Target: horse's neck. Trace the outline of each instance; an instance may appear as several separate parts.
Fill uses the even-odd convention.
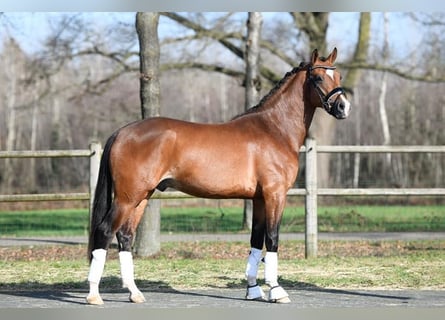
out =
[[[263,114],[264,117],[268,117],[270,129],[279,135],[281,139],[287,140],[291,148],[298,152],[305,139],[314,115],[315,108],[305,105],[304,96],[304,91],[305,73],[302,71],[297,73],[285,83],[275,95],[269,99],[264,107],[265,112]]]

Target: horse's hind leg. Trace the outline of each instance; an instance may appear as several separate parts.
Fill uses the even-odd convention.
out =
[[[132,246],[134,234],[142,216],[148,200],[144,199],[137,206],[134,213],[121,227],[116,234],[119,246],[119,258],[121,271],[122,283],[124,288],[128,288],[130,292],[130,301],[137,303],[145,302],[145,299],[143,295],[137,287],[134,280],[134,266],[132,254]]]
[[[103,301],[99,293],[99,286],[100,280],[102,276],[105,264],[106,259],[107,251],[106,249],[97,249],[92,252],[92,258],[88,277],[89,285],[89,293],[86,298],[87,304],[98,305],[102,305]]]
[[[103,221],[97,228],[94,234],[94,246],[92,249],[92,254],[90,268],[88,276],[89,288],[89,293],[86,298],[88,304],[98,305],[102,305],[103,301],[99,293],[99,285],[103,272],[105,264],[107,253],[108,248],[112,241],[113,236],[111,224],[107,221]],[[115,210],[114,206],[109,210]],[[114,213],[110,213],[111,215]]]

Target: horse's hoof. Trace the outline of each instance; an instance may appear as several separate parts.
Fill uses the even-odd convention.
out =
[[[286,304],[291,302],[290,298],[288,297],[282,297],[284,298],[277,299],[274,301],[275,303]]]
[[[146,300],[143,294],[139,292],[140,293],[138,293],[131,295],[130,293],[130,298],[129,298],[131,302],[136,303],[142,303],[146,301]]]
[[[247,290],[245,298],[248,300],[252,300],[263,301],[265,300],[265,296],[264,292],[260,286],[258,285],[254,285],[256,286],[248,287]]]
[[[104,303],[102,299],[99,295],[94,295],[92,296],[87,296],[86,298],[86,302],[91,305],[103,305]]]
[[[289,298],[289,296],[285,290],[280,286],[274,286],[276,287],[272,287],[269,292],[269,301],[273,303],[280,303],[284,304],[286,303],[290,303],[291,301]]]

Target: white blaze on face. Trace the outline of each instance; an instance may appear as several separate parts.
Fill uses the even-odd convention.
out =
[[[351,105],[349,101],[348,100],[344,95],[341,95],[340,98],[344,104],[344,110],[345,116],[346,118],[349,114],[351,109]]]
[[[327,68],[326,73],[332,80],[334,80],[334,70],[328,69]]]

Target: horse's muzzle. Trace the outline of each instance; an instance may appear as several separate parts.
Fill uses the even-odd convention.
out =
[[[325,102],[324,103],[324,107],[328,113],[338,119],[344,119],[348,117],[351,109],[351,104],[347,99],[345,95],[343,90],[338,90],[337,92],[331,91],[332,94],[328,94]]]

